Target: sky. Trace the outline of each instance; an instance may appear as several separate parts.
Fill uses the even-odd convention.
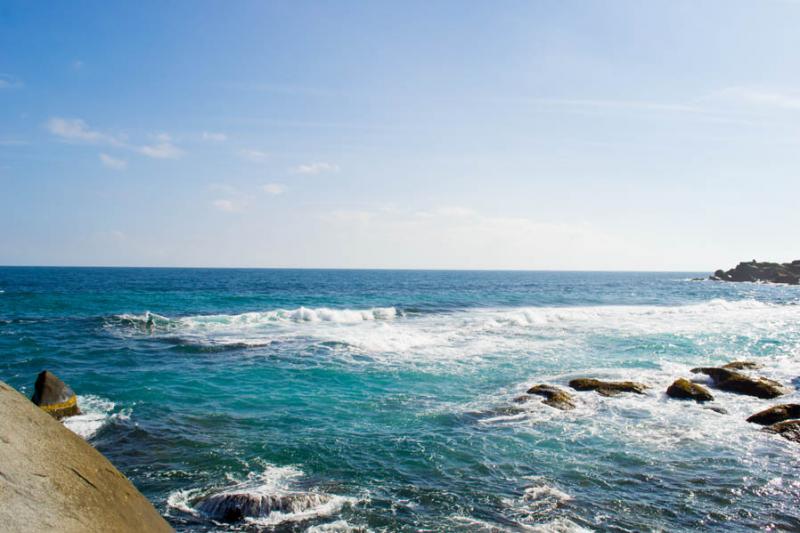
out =
[[[41,2],[2,0],[0,16],[0,265],[35,265],[620,270],[709,271],[750,259],[787,261],[800,258],[800,115],[800,2],[787,0],[632,0],[213,2]]]

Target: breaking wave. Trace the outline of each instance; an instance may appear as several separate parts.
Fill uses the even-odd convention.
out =
[[[78,398],[78,404],[81,411],[81,414],[63,419],[63,425],[86,440],[90,439],[96,435],[99,430],[115,419],[126,419],[130,417],[130,410],[125,410],[118,412],[114,412],[115,403],[109,400],[93,395],[88,395],[84,396],[80,395]]]
[[[298,490],[293,483],[304,474],[294,467],[269,467],[259,474],[250,474],[246,480],[225,488],[208,490],[194,489],[174,491],[168,498],[168,506],[179,511],[220,523],[244,522],[262,526],[274,526],[285,523],[300,522],[331,516],[341,510],[344,505],[354,503],[356,499],[312,490]]]

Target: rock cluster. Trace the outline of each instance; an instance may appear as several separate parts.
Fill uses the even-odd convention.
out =
[[[550,385],[541,384],[531,387],[526,394],[543,396],[545,398],[542,403],[561,410],[570,410],[576,407],[572,396],[568,393],[557,387]]]
[[[795,260],[789,263],[758,262],[754,260],[753,261],[739,263],[735,268],[725,271],[721,269],[717,271],[709,278],[713,280],[739,282],[761,282],[780,283],[796,285],[800,283],[800,260]]]

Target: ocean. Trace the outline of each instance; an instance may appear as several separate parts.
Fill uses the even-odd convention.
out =
[[[0,267],[0,378],[29,396],[38,371],[50,369],[76,390],[84,413],[66,421],[128,476],[178,531],[452,531],[487,532],[800,530],[800,446],[745,422],[746,416],[776,403],[797,402],[800,367],[800,291],[797,287],[695,280],[709,273],[512,272]],[[749,359],[763,365],[758,374],[780,381],[792,391],[774,402],[712,390],[725,415],[697,403],[668,399],[663,392],[676,377],[695,377],[689,369]],[[565,412],[542,404],[538,397],[524,403],[513,402],[532,385],[543,383],[564,387],[575,377],[636,380],[650,386],[646,394],[603,397],[594,392],[574,392],[577,409]],[[272,508],[229,525],[216,521],[203,499],[214,494],[262,495]]]

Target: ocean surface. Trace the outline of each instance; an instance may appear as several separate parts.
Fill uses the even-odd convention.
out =
[[[53,370],[77,392],[85,414],[68,420],[67,426],[89,440],[138,486],[178,531],[543,531],[693,531],[800,530],[800,447],[744,421],[747,416],[774,403],[800,400],[800,287],[695,281],[708,273],[616,273],[44,268],[0,268],[0,378],[29,395],[38,371]],[[758,373],[786,384],[792,392],[772,402],[713,390],[723,415],[696,403],[666,399],[664,389],[694,367],[743,359],[764,364]],[[639,380],[651,386],[647,394],[604,398],[593,392],[576,393],[577,409],[566,412],[543,405],[537,397],[523,405],[512,401],[535,383],[565,385],[575,376]],[[263,497],[274,509],[230,526],[215,521],[203,499],[221,493]]]

